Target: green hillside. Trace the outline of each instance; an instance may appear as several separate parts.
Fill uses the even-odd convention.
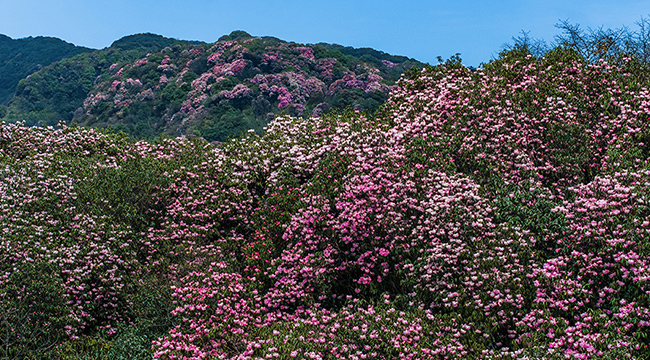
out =
[[[0,105],[6,105],[14,94],[19,81],[31,74],[59,60],[78,54],[93,51],[90,49],[76,46],[59,39],[47,37],[43,37],[15,39],[0,34]]]
[[[151,52],[178,41],[157,35],[147,34],[140,34],[126,37],[117,41],[107,49],[86,52],[62,59],[45,67],[30,76],[19,81],[13,98],[9,101],[4,116],[1,120],[12,123],[23,121],[29,125],[54,125],[61,121],[68,122],[72,120],[75,111],[80,108],[93,87],[98,82],[109,77],[110,66],[117,62],[131,62]]]

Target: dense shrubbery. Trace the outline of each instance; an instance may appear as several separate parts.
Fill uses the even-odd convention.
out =
[[[16,357],[193,359],[198,358],[258,359],[271,358],[325,359],[396,358],[645,358],[650,356],[647,333],[650,322],[650,205],[650,72],[633,58],[588,64],[575,52],[558,48],[539,59],[517,47],[475,72],[462,67],[457,59],[405,75],[387,103],[375,117],[356,112],[311,118],[277,117],[261,137],[253,132],[215,148],[200,138],[131,143],[122,137],[67,126],[56,130],[3,124],[0,132],[2,256],[0,275],[2,357]]]

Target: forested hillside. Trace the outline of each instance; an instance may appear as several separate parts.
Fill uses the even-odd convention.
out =
[[[150,51],[158,50],[178,41],[151,34],[140,34],[126,37],[117,41],[110,47],[102,50],[87,52],[60,60],[19,81],[15,89],[15,94],[8,104],[2,121],[14,123],[24,121],[28,126],[39,125],[55,125],[60,121],[67,122],[71,121],[75,112],[82,104],[95,84],[103,78],[106,79],[111,65],[116,62],[131,62],[145,55]]]
[[[0,106],[6,105],[14,94],[17,85],[20,80],[52,63],[77,54],[91,51],[91,49],[76,46],[56,38],[42,37],[18,39],[12,39],[4,35],[0,35]],[[0,118],[4,114],[0,113]]]
[[[151,139],[161,136],[196,135],[212,141],[223,141],[252,128],[259,132],[278,114],[307,117],[349,107],[359,110],[374,111],[385,101],[402,72],[414,66],[421,67],[425,65],[407,57],[393,56],[371,49],[356,49],[327,44],[305,45],[290,43],[272,37],[254,37],[242,31],[236,31],[213,44],[173,40],[150,34],[135,35],[117,41],[109,48],[62,60],[21,81],[3,119],[8,122],[25,121],[27,125],[55,125],[60,121],[124,132],[136,139]]]

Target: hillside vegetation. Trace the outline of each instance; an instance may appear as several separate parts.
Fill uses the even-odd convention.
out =
[[[425,65],[409,58],[389,55],[372,49],[356,49],[327,44],[305,45],[290,43],[272,37],[254,37],[242,31],[236,31],[213,44],[173,40],[150,34],[135,35],[116,41],[110,48],[62,60],[21,81],[3,119],[6,123],[24,121],[28,125],[56,125],[59,121],[124,132],[136,139],[153,139],[162,135],[174,137],[181,135],[199,136],[211,141],[224,141],[252,128],[259,132],[278,114],[308,117],[347,107],[373,112],[386,100],[391,89],[404,71],[414,66],[421,67]]]
[[[261,136],[254,132],[216,147],[201,138],[130,142],[126,137],[78,127],[31,128],[15,123],[0,126],[0,259],[0,356],[11,358],[112,359],[375,359],[648,358],[650,314],[650,70],[632,56],[590,63],[573,50],[558,47],[537,58],[524,47],[516,47],[474,72],[454,58],[438,66],[406,72],[387,102],[375,116],[353,111],[316,117],[276,116]],[[154,53],[128,66],[117,64],[92,94],[107,99],[87,104],[89,122],[95,112],[117,116],[115,100],[125,101],[147,90],[169,92],[189,116],[197,116],[214,95],[236,110],[236,102],[277,91],[273,106],[282,102],[297,113],[312,110],[306,93],[293,93],[292,81],[326,81],[313,73],[322,59],[335,59],[333,73],[345,57],[321,56],[282,42],[287,53],[302,51],[300,71],[244,75],[254,86],[237,76],[260,66],[272,66],[287,57],[278,49],[276,58],[247,59],[247,46],[270,45],[271,39],[249,39]],[[176,64],[162,89],[158,66]],[[354,73],[355,81],[371,84],[370,72]],[[218,87],[230,80],[233,88]]]
[[[14,94],[19,81],[42,68],[62,59],[73,56],[77,54],[91,51],[91,49],[76,46],[56,38],[42,37],[18,39],[12,39],[4,35],[0,35],[0,106],[6,105]],[[0,113],[0,119],[4,114]]]
[[[75,111],[81,106],[96,82],[109,76],[104,74],[109,71],[111,65],[116,62],[129,62],[134,61],[152,51],[159,50],[164,47],[175,43],[178,41],[151,34],[141,34],[126,37],[115,42],[111,47],[97,51],[92,51],[64,58],[45,67],[26,78],[20,80],[14,87],[15,95],[10,99],[6,108],[1,115],[3,121],[12,123],[23,122],[29,126],[38,125],[55,125],[60,121],[71,121]],[[38,48],[38,51],[47,51],[47,48]]]

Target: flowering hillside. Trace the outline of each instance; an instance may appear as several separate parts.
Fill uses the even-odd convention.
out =
[[[280,114],[302,117],[318,116],[335,109],[352,108],[365,111],[374,111],[384,102],[402,73],[413,66],[422,67],[422,63],[400,56],[394,56],[371,49],[357,49],[327,44],[304,45],[282,41],[271,37],[253,37],[242,31],[236,31],[212,44],[174,40],[151,34],[134,35],[118,40],[109,48],[63,60],[45,68],[20,82],[8,107],[0,109],[0,118],[8,122],[26,121],[27,125],[55,125],[60,121],[98,128],[108,128],[116,132],[123,131],[135,139],[153,139],[159,136],[176,137],[182,135],[199,136],[211,141],[224,141],[252,128],[260,133],[273,117]]]
[[[152,34],[140,34],[125,37],[115,42],[108,48],[96,51],[85,49],[82,54],[59,54],[58,61],[52,63],[53,59],[47,62],[39,61],[42,66],[32,69],[33,73],[27,74],[12,70],[8,71],[13,79],[3,85],[12,90],[6,107],[0,106],[0,120],[13,123],[24,121],[27,126],[40,126],[55,125],[60,121],[69,122],[82,105],[84,100],[95,84],[110,76],[109,71],[111,65],[117,62],[134,62],[149,52],[158,50],[174,44],[179,41]],[[31,42],[30,49],[22,49],[22,54],[29,53],[40,54],[39,57],[48,56],[58,53],[41,41]],[[11,60],[13,64],[4,65],[6,69],[21,67],[35,67],[28,61],[30,57],[18,56]]]
[[[369,49],[353,49],[324,44],[302,45],[267,37],[253,37],[239,30],[213,44],[177,44],[146,55],[134,62],[117,62],[110,67],[111,77],[95,86],[73,120],[85,125],[118,129],[140,138],[165,133],[175,136],[189,134],[200,136],[212,141],[223,141],[252,128],[260,131],[277,113],[301,117],[319,116],[333,107],[352,106],[361,110],[374,111],[387,99],[389,91],[402,72],[419,63],[405,58],[392,56]]]
[[[356,112],[307,118],[278,115],[260,137],[251,129],[248,136],[215,147],[201,138],[132,143],[121,136],[72,127],[36,128],[5,124],[0,129],[0,220],[3,229],[0,239],[0,353],[4,358],[119,359],[363,359],[648,358],[650,315],[650,84],[649,71],[632,58],[588,64],[574,52],[557,48],[539,60],[518,47],[474,72],[453,59],[438,66],[408,71],[376,117]],[[187,104],[197,113],[201,104]],[[201,87],[191,87],[199,99]]]

